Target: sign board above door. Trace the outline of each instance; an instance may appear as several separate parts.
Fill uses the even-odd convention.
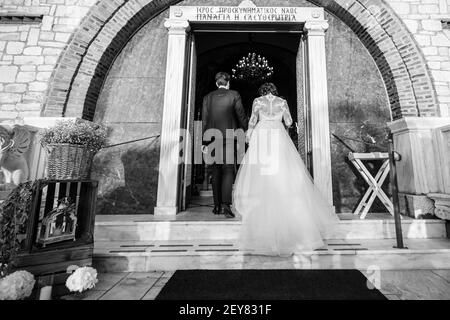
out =
[[[323,8],[315,7],[257,7],[253,6],[249,7],[243,6],[170,6],[170,19],[185,20],[192,22],[221,22],[225,23],[230,22],[253,23],[303,23],[307,21],[317,21],[324,20],[324,12]]]

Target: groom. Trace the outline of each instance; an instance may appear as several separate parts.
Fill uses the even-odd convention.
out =
[[[239,128],[247,130],[248,124],[248,120],[244,109],[242,105],[241,98],[238,92],[230,89],[230,74],[223,72],[218,72],[215,77],[216,85],[218,89],[205,96],[203,100],[202,118],[203,132],[203,138],[207,129],[214,129],[221,134],[224,143],[219,145],[223,150],[214,150],[220,154],[211,165],[212,169],[212,181],[214,204],[213,214],[224,214],[228,218],[232,218],[235,216],[231,210],[230,206],[232,201],[232,187],[234,179],[235,163],[229,163],[226,159],[235,159],[235,138],[228,138],[226,134],[227,129],[235,130]],[[204,145],[213,141],[205,141]],[[233,153],[231,158],[229,153]]]

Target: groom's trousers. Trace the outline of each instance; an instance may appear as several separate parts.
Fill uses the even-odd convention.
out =
[[[218,206],[222,204],[226,204],[231,205],[232,201],[232,186],[234,181],[235,173],[235,141],[224,141],[223,148],[223,159],[222,163],[215,163],[211,165],[212,173],[212,183],[214,203],[215,206]],[[231,158],[232,160],[230,164]]]

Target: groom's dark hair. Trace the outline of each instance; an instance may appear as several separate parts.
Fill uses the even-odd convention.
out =
[[[224,86],[227,85],[230,80],[230,75],[228,73],[224,72],[218,72],[215,77],[216,84],[217,86],[224,85]]]

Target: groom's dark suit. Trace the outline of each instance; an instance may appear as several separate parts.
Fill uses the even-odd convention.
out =
[[[226,163],[226,152],[233,152],[233,160],[235,149],[235,139],[226,139],[226,129],[236,129],[241,128],[247,131],[248,123],[248,119],[242,104],[240,95],[237,91],[229,90],[224,88],[220,88],[205,96],[203,100],[202,121],[204,134],[207,129],[217,129],[222,133],[223,141],[223,159],[222,164],[218,163],[212,164],[213,192],[215,208],[223,204],[231,205],[231,198],[232,186],[234,179],[235,164]]]

